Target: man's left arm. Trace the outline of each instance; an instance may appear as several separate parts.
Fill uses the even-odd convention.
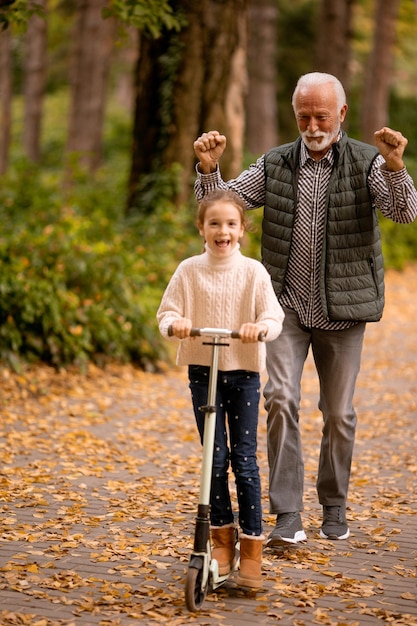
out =
[[[417,192],[413,180],[407,171],[403,159],[404,151],[408,141],[400,132],[385,127],[375,133],[375,142],[381,156],[375,160],[369,178],[369,184],[375,207],[386,217],[398,223],[411,223],[417,218]]]

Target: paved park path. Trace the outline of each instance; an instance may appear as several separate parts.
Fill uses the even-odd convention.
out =
[[[39,626],[130,626],[144,624],[236,626],[274,624],[293,626],[321,625],[338,626],[417,625],[417,265],[412,265],[401,273],[387,273],[387,305],[382,323],[368,325],[362,367],[355,400],[359,421],[347,515],[352,533],[348,541],[328,542],[319,538],[321,512],[314,487],[320,439],[321,419],[317,407],[317,383],[312,362],[308,361],[304,379],[301,417],[306,471],[305,511],[303,516],[308,542],[293,549],[263,552],[264,590],[255,593],[238,590],[231,579],[225,587],[207,596],[201,611],[191,615],[184,606],[184,580],[191,547],[198,490],[200,451],[184,372],[171,367],[162,374],[145,373],[128,366],[109,366],[104,372],[91,367],[86,375],[41,367],[18,375],[0,370],[0,624]],[[264,489],[264,532],[269,533],[275,520],[268,512],[265,415],[262,408],[259,435],[259,459]]]

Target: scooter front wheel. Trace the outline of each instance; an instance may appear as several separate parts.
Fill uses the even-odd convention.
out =
[[[204,585],[203,583],[204,569],[204,558],[194,556],[190,562],[187,573],[185,585],[185,597],[186,605],[189,611],[194,612],[198,610],[202,605],[206,596],[208,587],[208,577]]]

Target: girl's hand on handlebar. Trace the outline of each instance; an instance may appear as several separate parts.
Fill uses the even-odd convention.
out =
[[[180,318],[173,321],[171,327],[172,335],[178,337],[176,338],[183,339],[189,337],[192,326],[191,320],[187,318]]]
[[[240,338],[243,343],[253,343],[259,341],[260,334],[266,335],[268,331],[268,327],[264,324],[260,323],[244,323],[239,330],[239,334]]]

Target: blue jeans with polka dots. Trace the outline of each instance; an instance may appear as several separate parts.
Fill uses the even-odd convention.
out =
[[[244,534],[259,536],[262,532],[261,484],[257,459],[257,439],[258,413],[260,397],[260,377],[258,373],[244,370],[218,372],[216,404],[216,423],[210,503],[210,521],[213,526],[221,526],[232,523],[234,519],[228,481],[228,471],[230,465],[235,477],[239,514],[239,525]],[[203,441],[205,414],[198,408],[207,404],[210,367],[189,365],[189,382],[197,425],[201,440]]]

